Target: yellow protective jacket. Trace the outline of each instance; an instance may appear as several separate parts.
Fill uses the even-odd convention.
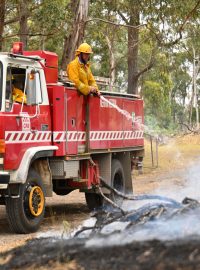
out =
[[[90,91],[89,90],[89,86],[94,86],[98,91],[98,88],[95,80],[91,71],[90,66],[89,64],[83,65],[85,64],[80,63],[78,56],[71,62],[70,62],[68,66],[67,67],[67,72],[69,79],[70,80],[75,83],[76,88],[83,94],[86,95],[88,95]]]
[[[24,95],[23,91],[15,87],[14,86],[12,91],[13,101],[21,103],[24,101],[24,103],[27,103],[27,99],[25,93]]]

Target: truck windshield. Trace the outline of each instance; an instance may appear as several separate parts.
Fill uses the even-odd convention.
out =
[[[1,111],[2,103],[2,92],[3,78],[3,65],[1,61],[0,63],[0,109]]]

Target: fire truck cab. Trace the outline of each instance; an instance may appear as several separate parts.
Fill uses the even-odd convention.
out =
[[[104,180],[107,184],[125,193],[132,193],[132,182],[131,173],[133,161],[137,160],[140,165],[144,154],[143,121],[143,101],[136,96],[117,93],[101,92],[101,98],[94,96],[83,96],[68,82],[58,80],[58,58],[55,53],[43,51],[22,51],[22,43],[16,43],[12,53],[0,53],[0,202],[5,205],[11,230],[17,233],[28,233],[36,231],[39,227],[44,216],[45,208],[45,197],[52,197],[54,192],[59,195],[66,195],[76,189],[85,192],[86,201],[90,210],[103,205],[103,200],[99,193],[100,178]],[[116,196],[105,187],[102,192],[116,201]],[[13,88],[18,90],[13,95]]]

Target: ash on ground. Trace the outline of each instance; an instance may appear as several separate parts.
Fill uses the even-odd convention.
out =
[[[74,233],[72,238],[40,238],[29,241],[26,245],[1,254],[0,266],[2,270],[13,269],[33,269],[37,268],[46,269],[77,269],[104,269],[102,270],[122,269],[200,269],[200,226],[198,220],[200,212],[200,203],[196,200],[186,198],[180,203],[174,200],[156,196],[156,202],[145,204],[137,209],[126,211],[117,210],[110,207],[105,207],[94,212],[92,218],[88,223]]]

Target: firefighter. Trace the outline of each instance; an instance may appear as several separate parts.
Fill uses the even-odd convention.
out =
[[[76,87],[83,95],[87,95],[91,93],[100,96],[100,91],[99,93],[98,87],[91,71],[89,62],[90,56],[93,52],[91,46],[86,43],[82,43],[76,51],[75,58],[73,61],[71,61],[67,67],[67,73],[70,81],[74,82],[74,83]]]
[[[15,80],[13,74],[11,78],[12,86],[12,98],[14,102],[22,103],[23,101],[26,105],[27,101],[27,98],[23,91],[15,86]],[[7,80],[9,83],[9,79],[7,76]]]

